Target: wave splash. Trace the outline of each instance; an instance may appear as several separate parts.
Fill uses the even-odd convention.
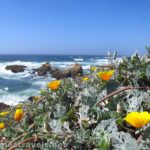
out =
[[[26,101],[29,97],[35,95],[39,95],[40,93],[40,89],[45,88],[46,88],[46,86],[47,82],[51,81],[54,78],[48,77],[35,77],[31,75],[32,69],[36,69],[43,65],[45,62],[24,61],[18,60],[17,61],[13,61],[9,62],[5,61],[6,62],[0,62],[0,102],[2,102],[11,105],[15,105],[19,103],[20,102]],[[49,63],[53,66],[57,68],[62,68],[62,69],[71,67],[73,64],[78,63],[82,65],[83,69],[90,69],[90,66],[93,65],[98,66],[96,65],[101,65],[108,64],[108,60],[103,58],[101,59],[97,57],[96,59],[95,57],[93,58],[78,60],[78,61],[74,59],[67,61],[50,61]],[[4,69],[9,65],[22,65],[27,66],[27,67],[25,71],[20,73],[14,73],[9,70]]]

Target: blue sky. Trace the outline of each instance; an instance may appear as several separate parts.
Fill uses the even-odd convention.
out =
[[[149,10],[150,0],[0,0],[0,53],[3,54],[105,54],[109,51],[117,50],[119,54],[131,54],[137,50],[141,53],[146,53],[145,46],[150,46],[150,8]]]

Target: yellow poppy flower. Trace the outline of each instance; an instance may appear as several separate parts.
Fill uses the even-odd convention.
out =
[[[105,81],[107,81],[111,78],[114,73],[114,70],[108,70],[110,71],[105,71],[97,73],[98,77]]]
[[[82,81],[86,81],[89,80],[89,77],[84,77],[83,76]]]
[[[56,80],[48,83],[48,87],[52,90],[58,90],[59,86],[60,88],[60,82],[61,84],[60,80]]]
[[[1,117],[5,116],[11,112],[7,111],[4,111],[6,112],[1,112],[0,115]]]
[[[97,69],[97,67],[91,67],[90,70],[92,71],[96,71]]]
[[[147,112],[132,112],[128,114],[124,119],[126,122],[136,128],[140,128],[147,124],[149,121],[150,123],[150,114]]]
[[[0,123],[0,129],[4,129],[5,127],[4,123]]]
[[[14,116],[14,120],[16,121],[20,121],[22,119],[23,115],[23,109],[22,108],[18,108],[18,110],[17,108]]]

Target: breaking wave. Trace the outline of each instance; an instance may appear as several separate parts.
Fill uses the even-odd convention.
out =
[[[35,61],[23,61],[19,60],[15,61],[0,61],[0,102],[2,102],[11,105],[15,105],[19,103],[20,102],[26,101],[29,97],[35,95],[39,95],[40,93],[40,89],[45,88],[46,88],[47,81],[48,82],[52,80],[51,76],[47,77],[35,77],[31,75],[32,69],[34,69],[38,68],[43,64],[46,62],[48,62],[53,66],[58,68],[62,68],[62,69],[71,67],[73,64],[78,63],[82,65],[83,69],[90,69],[90,66],[93,65],[99,65],[108,64],[108,60],[103,58],[97,57],[92,57],[79,59],[75,57],[76,58],[71,58],[67,60],[47,61],[39,61],[41,62]],[[9,70],[4,69],[9,65],[22,65],[27,66],[27,67],[24,72],[18,73],[14,73]]]

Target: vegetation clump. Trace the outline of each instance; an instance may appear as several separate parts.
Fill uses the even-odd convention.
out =
[[[110,66],[106,68],[104,67],[92,66],[88,74],[82,77],[72,78],[67,78],[60,80],[53,81],[47,84],[46,89],[41,90],[41,94],[38,96],[34,96],[33,101],[28,101],[15,107],[12,107],[0,113],[0,143],[1,149],[7,149],[11,150],[16,149],[21,150],[25,149],[58,150],[99,150],[110,150],[108,149],[121,150],[150,149],[150,136],[149,132],[150,128],[150,69],[150,60],[149,54],[142,56],[136,54],[131,57],[126,57],[119,61],[117,60],[116,53],[112,56],[109,56]]]

